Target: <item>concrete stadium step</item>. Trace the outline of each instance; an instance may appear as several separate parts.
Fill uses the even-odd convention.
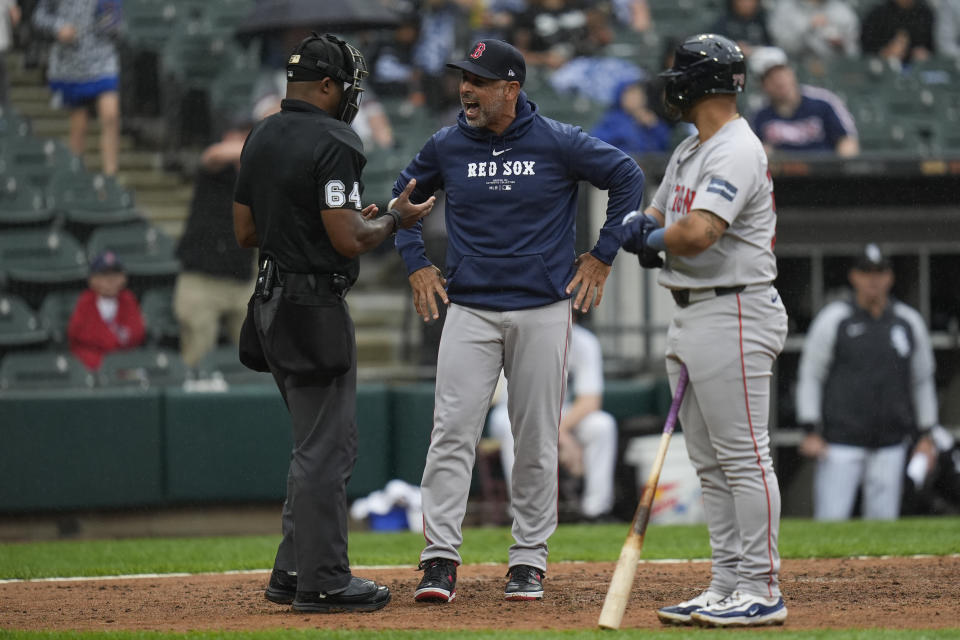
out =
[[[188,203],[192,197],[193,189],[193,185],[182,182],[178,185],[167,189],[161,190],[144,189],[136,192],[136,201],[138,205],[151,206],[157,205],[164,206],[170,206],[181,203]]]
[[[121,163],[118,178],[118,182],[137,191],[144,190],[164,190],[185,186],[184,180],[179,175],[152,169],[139,169],[129,168]],[[89,163],[87,167],[93,167]]]
[[[163,161],[162,155],[158,152],[132,149],[120,152],[118,160],[121,172],[128,170],[139,170],[162,171]],[[85,159],[85,165],[91,170],[98,171],[102,167],[99,145],[90,148]]]
[[[364,328],[356,332],[357,344],[357,353],[358,363],[362,362],[365,366],[394,363],[398,360],[399,353],[402,342],[402,335],[397,329]]]
[[[43,86],[46,90],[47,86],[44,81],[44,71],[40,69],[24,69],[16,64],[11,64],[8,59],[8,77],[11,87],[34,86]]]
[[[46,85],[32,83],[28,84],[11,82],[10,89],[8,95],[8,100],[19,105],[20,110],[24,111],[27,105],[40,104],[49,105],[51,94],[50,90]]]
[[[347,298],[351,315],[357,329],[369,327],[385,327],[402,328],[404,323],[404,315],[408,309],[407,292],[393,292],[352,290]]]

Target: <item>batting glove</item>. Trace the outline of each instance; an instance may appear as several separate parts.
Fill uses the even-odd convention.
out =
[[[651,216],[634,212],[626,217],[620,228],[620,237],[621,245],[626,251],[637,254],[641,266],[645,268],[657,268],[662,267],[664,263],[658,251],[647,246],[647,238],[649,233],[660,227],[658,222]]]

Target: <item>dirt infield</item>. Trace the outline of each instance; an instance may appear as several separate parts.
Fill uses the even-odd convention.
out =
[[[265,573],[152,578],[0,583],[0,628],[26,630],[243,630],[292,628],[387,629],[594,629],[614,564],[562,563],[549,565],[543,602],[509,603],[502,598],[506,566],[461,566],[456,601],[442,606],[413,603],[413,592],[420,574],[411,568],[357,571],[390,586],[394,600],[380,612],[361,614],[299,614],[264,600]],[[783,562],[782,583],[789,611],[787,629],[874,628],[914,629],[960,627],[960,556],[924,558],[789,560]],[[710,577],[708,563],[641,564],[622,628],[661,628],[653,609],[694,596]]]

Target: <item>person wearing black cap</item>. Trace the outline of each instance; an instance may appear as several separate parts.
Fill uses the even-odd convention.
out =
[[[297,46],[287,63],[287,91],[279,112],[260,121],[252,130],[242,151],[233,208],[234,230],[239,245],[260,249],[261,267],[241,333],[240,358],[249,368],[271,372],[291,414],[294,440],[282,517],[283,534],[266,594],[267,599],[302,612],[370,611],[382,608],[391,598],[387,588],[351,575],[347,550],[347,511],[346,486],[357,456],[355,334],[344,296],[359,276],[358,256],[375,247],[396,230],[413,224],[432,210],[433,198],[413,206],[407,197],[415,182],[411,182],[386,214],[376,217],[376,205],[362,205],[363,187],[361,175],[365,160],[360,139],[349,126],[359,107],[366,67],[361,52],[335,36],[312,34]]]
[[[438,354],[433,431],[421,485],[426,546],[419,559],[424,575],[414,594],[417,601],[444,603],[454,599],[462,529],[476,448],[501,369],[508,380],[510,421],[515,439],[516,456],[511,482],[514,544],[509,549],[509,578],[504,592],[507,600],[535,600],[543,597],[543,579],[547,566],[547,541],[557,526],[558,440],[573,308],[585,311],[599,303],[618,247],[621,219],[643,202],[643,174],[635,162],[620,150],[582,132],[580,128],[543,117],[522,90],[527,66],[520,52],[505,41],[486,39],[473,43],[464,60],[448,65],[461,71],[459,92],[462,108],[457,124],[437,131],[401,173],[392,191],[397,196],[411,179],[417,180],[409,199],[420,203],[442,188],[446,196],[445,218],[448,237],[445,278],[426,256],[421,224],[398,232],[396,243],[407,268],[417,312],[426,323],[439,317],[438,298],[448,307]],[[578,182],[585,181],[609,192],[606,220],[593,249],[577,257],[575,250]]]
[[[814,484],[814,517],[819,520],[844,520],[852,515],[858,489],[862,489],[862,514],[867,519],[894,519],[899,516],[904,469],[910,439],[928,433],[939,421],[934,375],[935,363],[928,331],[920,313],[889,295],[894,279],[891,263],[875,244],[868,244],[847,274],[854,291],[849,298],[828,303],[817,315],[806,336],[800,362],[796,393],[797,421],[807,431],[799,451],[817,460]],[[921,437],[919,447],[928,447],[927,437]]]

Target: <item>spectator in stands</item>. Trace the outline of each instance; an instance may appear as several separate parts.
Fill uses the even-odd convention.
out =
[[[801,63],[824,61],[837,56],[856,56],[859,52],[860,20],[848,3],[842,0],[780,0],[772,11],[769,26],[774,44],[784,50],[792,60]]]
[[[885,0],[868,11],[864,19],[861,37],[863,52],[881,57],[897,66],[927,60],[934,48],[933,35],[933,12],[925,0]]]
[[[386,111],[374,92],[369,89],[365,89],[359,110],[351,125],[361,138],[367,149],[391,149],[395,144],[393,129]],[[256,121],[280,111],[282,99],[286,90],[286,73],[284,69],[261,68],[253,92],[254,96],[253,115]]]
[[[132,292],[126,288],[127,279],[121,262],[113,251],[107,250],[96,256],[90,264],[89,288],[80,295],[68,325],[68,339],[71,352],[90,370],[98,370],[105,355],[113,351],[137,347],[143,343],[145,335],[144,321],[138,304]]]
[[[455,108],[459,109],[458,78],[447,70],[446,63],[459,52],[460,43],[471,40],[469,20],[469,15],[464,7],[455,0],[423,0],[420,12],[420,34],[414,50],[414,64],[420,72],[421,83],[426,105],[434,114],[444,114]]]
[[[6,53],[12,46],[14,29],[20,21],[21,13],[16,0],[0,0],[0,106],[7,104],[8,84],[6,62]]]
[[[773,44],[767,26],[767,14],[760,0],[727,0],[725,13],[717,19],[708,31],[725,36],[737,42],[748,58],[754,46],[769,46]]]
[[[559,424],[559,460],[561,465],[571,476],[583,479],[583,491],[580,502],[580,514],[586,520],[602,520],[610,517],[614,501],[614,483],[617,449],[617,428],[615,418],[602,409],[603,387],[603,366],[601,344],[594,334],[577,322],[573,324],[567,361],[569,383],[567,388],[570,397],[566,397]],[[494,406],[488,418],[488,428],[491,436],[500,442],[501,462],[509,494],[515,456],[514,443],[508,411],[508,398],[503,373]],[[580,317],[575,311],[575,319]]]
[[[860,153],[856,127],[852,116],[838,96],[825,89],[799,84],[793,69],[788,63],[786,54],[780,48],[770,47],[756,49],[750,59],[750,70],[761,80],[763,92],[770,102],[754,116],[753,128],[769,154],[776,152],[830,152],[842,157],[851,157]]]
[[[528,66],[542,66],[552,69],[557,69],[575,57],[580,56],[591,56],[597,53],[597,46],[589,39],[590,29],[591,11],[597,11],[573,0],[528,0],[526,10],[517,15],[511,41],[523,54]]]
[[[365,90],[363,99],[356,117],[351,125],[360,137],[367,151],[393,148],[396,143],[392,126],[387,112],[375,93],[371,90]]]
[[[471,12],[475,17],[472,21],[474,38],[479,39],[491,38],[504,40],[508,39],[513,30],[516,16],[525,9],[526,0],[475,0],[475,9]]]
[[[848,272],[853,295],[826,305],[814,320],[806,336],[799,366],[796,394],[797,420],[807,433],[799,452],[817,460],[814,488],[814,516],[819,520],[850,519],[858,489],[863,488],[863,517],[874,519],[895,519],[899,514],[906,461],[910,440],[922,434],[914,450],[931,455],[937,448],[929,434],[939,420],[935,378],[935,361],[926,324],[918,312],[889,295],[895,278],[890,262],[875,244],[868,244]]]
[[[618,22],[625,25],[635,32],[640,33],[645,33],[649,31],[653,25],[651,9],[647,0],[613,0],[613,12]]]
[[[219,141],[207,147],[202,153],[187,221],[176,251],[182,267],[175,285],[173,301],[174,313],[180,326],[180,351],[186,365],[194,369],[203,357],[217,345],[222,325],[233,344],[238,342],[254,277],[255,251],[238,247],[233,230],[233,195],[242,148],[252,125],[251,117],[236,117]]]
[[[369,85],[383,98],[401,98],[411,103],[414,107],[422,106],[426,100],[422,86],[422,71],[415,65],[414,56],[420,32],[420,20],[418,14],[410,12],[401,15],[400,22],[395,29],[381,32],[379,42],[374,45],[369,64],[370,73]]]
[[[120,123],[118,84],[119,64],[116,46],[123,29],[119,0],[40,0],[34,11],[32,19],[34,26],[55,40],[50,51],[47,77],[56,103],[70,109],[69,146],[76,155],[82,156],[86,147],[88,111],[91,105],[95,105],[101,129],[101,153],[102,173],[113,176],[117,173]]]
[[[666,151],[669,144],[671,132],[669,125],[659,118],[655,112],[648,107],[646,83],[637,81],[622,83],[617,92],[616,102],[608,109],[592,131],[592,135],[611,144],[632,155]]]
[[[941,55],[960,59],[960,0],[941,0],[935,7],[935,19],[934,23],[936,51]]]

